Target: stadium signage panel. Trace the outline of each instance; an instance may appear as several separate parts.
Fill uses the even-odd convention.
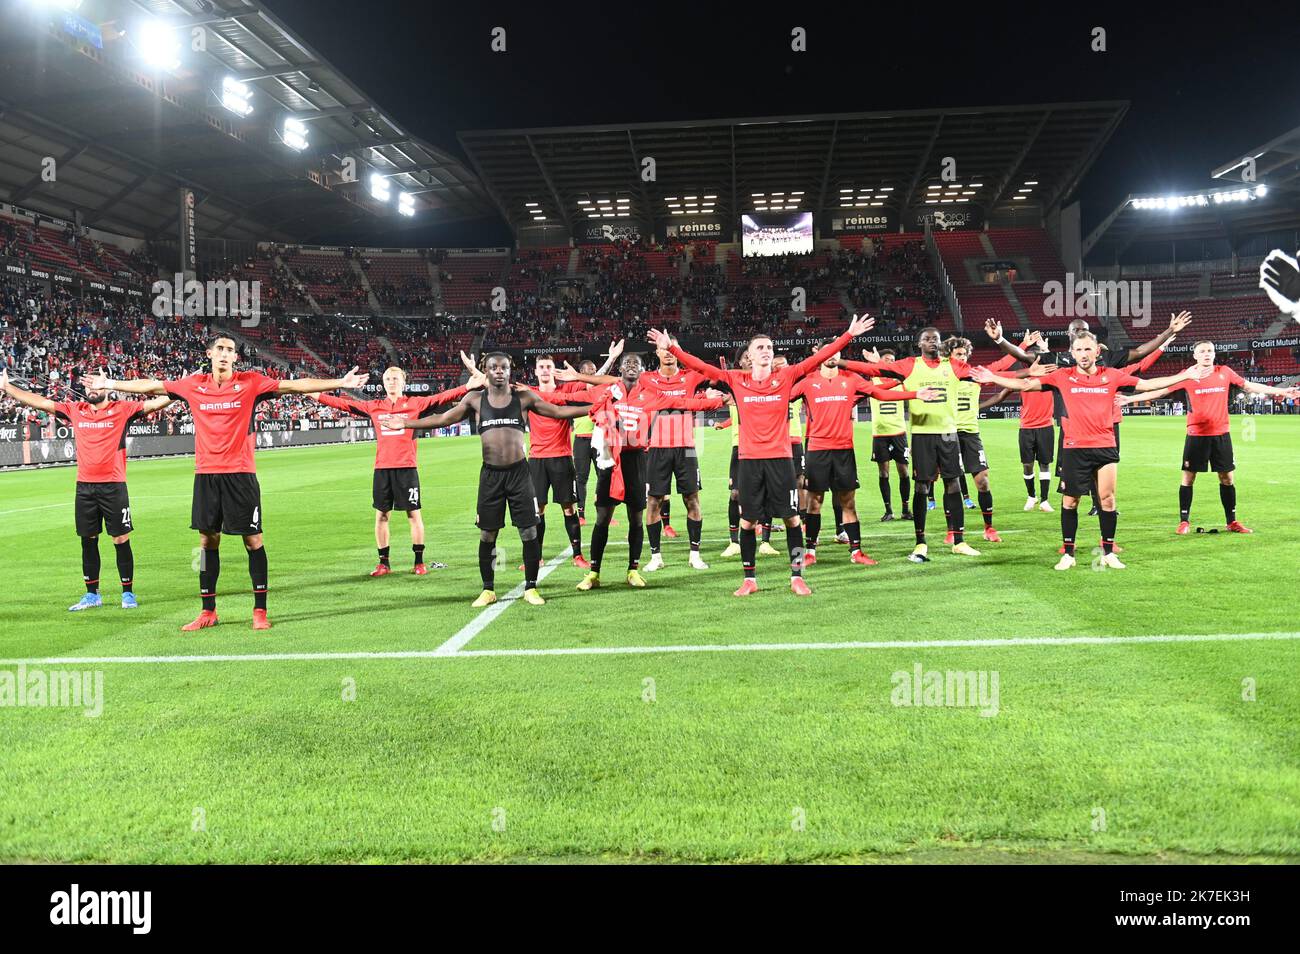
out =
[[[599,223],[594,221],[577,226],[574,237],[577,242],[585,244],[597,244],[610,243],[621,240],[638,241],[642,239],[644,234],[642,226],[637,223],[628,222],[622,223]]]
[[[823,233],[832,235],[849,234],[866,234],[898,231],[898,218],[896,212],[884,207],[861,212],[832,212],[827,214],[824,219]]]
[[[197,274],[197,250],[195,220],[195,199],[193,191],[182,187],[179,191],[180,213],[179,217],[181,261],[181,270],[188,275]]]
[[[62,26],[64,31],[76,39],[102,50],[103,46],[102,32],[96,24],[71,12],[64,12],[62,18]]]
[[[910,208],[903,224],[906,231],[923,231],[927,221],[935,231],[975,230],[982,228],[984,223],[981,210],[973,205],[960,208],[938,209],[933,206],[924,205]]]
[[[668,220],[664,225],[663,240],[678,239],[682,240],[699,239],[726,241],[730,238],[730,231],[721,219],[700,219],[693,217],[685,219]]]
[[[697,348],[702,351],[726,351],[746,347],[749,343],[750,337],[725,340],[705,340],[688,336],[680,336],[681,346],[689,352],[694,352]],[[865,335],[853,340],[853,346],[858,347],[871,347],[885,344],[902,345],[914,343],[916,335],[897,333],[882,335]],[[814,335],[781,337],[773,339],[773,344],[776,349],[800,348],[811,349],[830,340],[830,335],[820,334]]]

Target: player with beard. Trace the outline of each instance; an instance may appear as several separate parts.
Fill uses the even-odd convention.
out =
[[[1066,407],[1062,419],[1066,436],[1060,466],[1063,488],[1061,522],[1064,553],[1054,569],[1067,570],[1074,566],[1079,500],[1096,485],[1102,533],[1103,565],[1114,570],[1126,568],[1113,551],[1118,517],[1115,496],[1119,455],[1112,421],[1117,393],[1122,387],[1133,387],[1142,392],[1155,391],[1189,379],[1202,379],[1207,371],[1194,366],[1177,375],[1143,380],[1122,369],[1110,369],[1098,366],[1099,345],[1094,335],[1083,333],[1073,338],[1071,350],[1074,367],[1062,368],[1042,375],[1023,378],[1001,377],[985,368],[973,369],[973,378],[981,384],[990,383],[1012,390],[1035,390],[1046,387],[1059,392]]]
[[[769,335],[754,335],[748,346],[751,370],[723,371],[672,345],[668,333],[653,329],[647,335],[653,344],[667,343],[681,364],[713,381],[728,384],[737,403],[740,441],[738,474],[740,490],[742,564],[745,576],[736,596],[748,596],[758,591],[755,567],[757,544],[754,521],[760,514],[784,520],[791,573],[790,588],[798,596],[812,595],[802,576],[804,551],[803,530],[798,514],[798,489],[791,452],[789,430],[791,392],[797,381],[874,326],[874,319],[865,316],[855,317],[842,335],[801,362],[775,370],[773,342]]]
[[[900,391],[896,381],[885,387],[874,385],[857,375],[839,371],[837,357],[833,355],[823,362],[816,372],[801,379],[792,390],[792,398],[802,399],[807,416],[808,445],[806,467],[808,502],[805,566],[815,564],[825,491],[831,491],[843,514],[843,525],[850,541],[850,561],[862,565],[876,564],[861,548],[861,529],[856,510],[856,490],[859,485],[854,447],[854,408],[862,397],[891,398],[898,400],[934,400],[937,396],[933,389],[924,388],[919,392]]]
[[[68,610],[78,612],[101,606],[99,532],[106,531],[114,544],[121,589],[121,608],[134,609],[138,604],[134,591],[134,559],[129,536],[134,529],[126,477],[126,431],[130,422],[166,407],[173,400],[169,395],[142,402],[113,400],[106,389],[88,388],[82,401],[54,401],[10,383],[7,371],[0,367],[0,392],[23,404],[66,422],[72,430],[77,464],[77,478],[74,505],[76,532],[81,541],[83,580],[87,592]]]
[[[1121,394],[1117,400],[1121,404],[1151,401],[1182,390],[1187,392],[1188,408],[1181,483],[1179,489],[1179,522],[1175,533],[1185,535],[1191,531],[1190,516],[1196,474],[1213,469],[1218,476],[1221,503],[1225,514],[1226,530],[1237,533],[1253,533],[1251,529],[1240,523],[1236,515],[1235,456],[1232,445],[1228,413],[1230,391],[1233,386],[1251,393],[1300,398],[1300,387],[1278,388],[1243,379],[1233,368],[1215,363],[1216,350],[1212,341],[1201,341],[1194,344],[1193,353],[1197,368],[1209,369],[1205,378],[1193,381],[1185,380],[1167,388],[1130,395]]]
[[[495,589],[496,542],[500,530],[504,528],[507,505],[513,523],[519,533],[524,553],[524,599],[534,606],[545,604],[537,588],[541,557],[537,529],[540,517],[524,441],[528,412],[554,419],[573,419],[588,413],[588,405],[556,406],[522,384],[510,385],[511,360],[508,354],[495,352],[487,354],[484,364],[487,388],[467,395],[445,413],[414,419],[392,416],[381,417],[381,424],[387,428],[432,429],[458,423],[473,415],[477,418],[483,461],[480,474],[475,523],[480,532],[479,561],[483,590],[472,606],[481,608],[497,601]]]
[[[390,574],[390,513],[394,510],[405,512],[408,520],[414,563],[411,572],[415,575],[427,575],[428,567],[424,560],[425,529],[421,513],[421,490],[418,463],[418,446],[413,432],[405,429],[388,430],[377,424],[380,415],[416,416],[431,408],[457,400],[472,389],[484,387],[485,381],[481,374],[464,385],[425,398],[405,395],[407,379],[404,369],[394,366],[385,370],[382,379],[385,397],[373,400],[363,400],[326,394],[315,395],[314,399],[321,404],[371,421],[376,435],[376,452],[372,485],[372,506],[375,511],[375,534],[378,562],[368,576],[378,577]]]
[[[282,394],[306,394],[339,389],[354,390],[364,385],[368,377],[354,368],[341,379],[274,379],[257,372],[234,370],[239,357],[235,340],[218,332],[209,338],[206,353],[211,363],[211,373],[197,373],[178,380],[162,381],[147,378],[114,382],[101,373],[83,378],[85,388],[162,395],[187,402],[192,412],[195,434],[195,467],[191,527],[200,533],[199,585],[202,610],[197,618],[181,629],[189,632],[217,625],[216,588],[220,570],[220,544],[222,533],[241,535],[246,550],[254,600],[252,629],[270,630],[266,607],[269,572],[263,537],[260,488],[255,470],[253,418],[258,404]]]
[[[629,550],[627,581],[630,586],[642,589],[646,584],[638,569],[643,541],[642,517],[647,497],[647,451],[659,416],[679,411],[696,412],[722,407],[721,392],[708,391],[703,399],[671,394],[645,383],[640,355],[628,354],[622,358],[620,379],[614,383],[593,388],[591,415],[596,424],[601,449],[607,463],[599,468],[596,498],[597,520],[591,539],[591,570],[576,587],[582,592],[600,587],[600,572],[614,510],[620,501],[624,504],[629,522],[628,540]]]

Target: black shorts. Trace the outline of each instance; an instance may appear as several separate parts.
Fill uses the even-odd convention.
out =
[[[738,446],[732,445],[729,469],[729,481],[728,479],[729,490],[735,490],[738,486],[737,482],[738,478]]]
[[[1208,436],[1186,435],[1184,445],[1182,470],[1190,472],[1204,472],[1210,469],[1217,473],[1228,473],[1235,470],[1235,459],[1230,433],[1220,435]]]
[[[1113,431],[1115,442],[1115,449],[1117,454],[1120,452],[1120,426],[1118,422],[1113,424]]]
[[[499,468],[483,464],[480,473],[475,525],[481,530],[495,531],[504,528],[506,507],[508,503],[512,525],[521,530],[536,526],[540,519],[534,488],[526,458],[509,467]]]
[[[798,512],[798,498],[797,481],[792,460],[785,458],[768,458],[764,459],[740,459],[738,469],[739,506],[742,516],[750,521],[762,517],[781,519],[792,516]]]
[[[630,511],[644,510],[646,506],[646,451],[642,449],[624,449],[620,455],[620,461],[613,466],[621,467],[624,486],[624,497],[621,501],[613,499],[610,495],[614,467],[598,470],[595,501],[597,507],[615,507],[621,503],[626,505]]]
[[[193,495],[191,528],[206,533],[224,533],[245,536],[263,533],[260,505],[260,487],[256,474],[250,473],[195,474]]]
[[[693,447],[678,448],[649,448],[647,466],[648,495],[662,497],[672,493],[672,483],[675,477],[678,494],[684,495],[697,493],[701,487],[698,451]]]
[[[795,471],[796,477],[802,477],[805,473],[805,448],[802,442],[792,441],[791,445],[792,455],[792,461]]]
[[[860,486],[858,478],[855,451],[851,449],[809,450],[807,457],[806,473],[808,490],[815,492],[855,490]]]
[[[577,500],[575,463],[572,456],[558,457],[531,458],[528,463],[536,499],[539,507],[545,507],[550,500],[561,505],[573,504]]]
[[[1074,497],[1090,496],[1098,470],[1105,465],[1119,462],[1119,454],[1117,448],[1067,448],[1062,451],[1060,459],[1061,478],[1061,491],[1064,495]]]
[[[909,460],[909,451],[906,434],[882,436],[873,436],[871,461],[879,462],[895,461],[905,463]]]
[[[961,445],[957,433],[948,434],[912,433],[911,455],[914,480],[933,481],[937,475],[945,479],[958,479],[962,473]]]
[[[126,482],[84,482],[78,481],[76,485],[75,508],[76,534],[81,537],[96,537],[101,531],[101,526],[112,537],[122,536],[134,530]]]
[[[421,509],[420,494],[420,481],[418,468],[383,468],[375,470],[372,483],[372,505],[375,510],[385,512],[394,510],[403,511],[413,511]]]
[[[971,432],[964,432],[958,431],[958,439],[962,464],[967,474],[975,475],[988,469],[985,452],[980,434]]]
[[[1020,459],[1023,465],[1029,466],[1036,462],[1042,465],[1050,464],[1053,460],[1053,429],[1050,425],[1036,428],[1023,428],[1019,430],[1019,441]]]

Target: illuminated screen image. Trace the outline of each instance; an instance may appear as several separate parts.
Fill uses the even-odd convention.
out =
[[[769,256],[789,254],[804,254],[813,252],[813,215],[809,211],[781,214],[748,214],[742,216],[742,254],[746,257]]]

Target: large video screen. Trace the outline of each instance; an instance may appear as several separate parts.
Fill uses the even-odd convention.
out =
[[[813,252],[813,214],[809,212],[793,212],[789,213],[755,213],[742,215],[742,254],[746,257],[809,253]]]

